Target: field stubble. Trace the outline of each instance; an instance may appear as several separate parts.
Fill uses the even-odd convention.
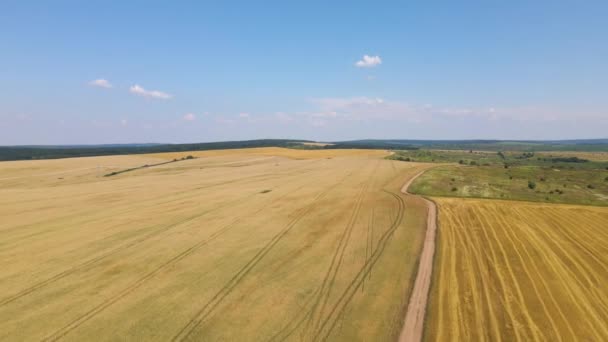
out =
[[[480,340],[507,341],[608,341],[608,263],[608,212],[607,208],[486,200],[435,198],[439,208],[440,230],[426,336],[429,341]]]

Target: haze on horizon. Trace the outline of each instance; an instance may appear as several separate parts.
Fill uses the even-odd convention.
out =
[[[608,137],[608,39],[608,3],[604,1],[515,1],[500,3],[467,1],[455,3],[344,2],[328,4],[320,1],[292,2],[171,3],[143,2],[7,1],[0,6],[0,145],[65,144],[100,144],[146,142],[198,142],[268,138],[290,138],[329,141],[369,138],[421,139],[578,139]]]

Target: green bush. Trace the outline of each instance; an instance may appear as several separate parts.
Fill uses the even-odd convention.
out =
[[[533,190],[534,189],[536,188],[536,183],[533,181],[528,181],[528,188]]]

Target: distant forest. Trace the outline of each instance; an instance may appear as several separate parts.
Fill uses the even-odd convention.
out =
[[[488,140],[360,140],[336,142],[330,142],[325,145],[307,144],[314,141],[281,139],[261,139],[257,140],[233,141],[185,144],[134,144],[112,145],[75,145],[53,146],[0,146],[0,161],[19,160],[52,159],[78,157],[135,154],[167,152],[178,152],[262,147],[278,147],[302,149],[373,149],[396,150],[437,149],[460,150],[518,151],[555,151],[559,150],[576,151],[608,151],[608,139],[548,141],[510,141]]]

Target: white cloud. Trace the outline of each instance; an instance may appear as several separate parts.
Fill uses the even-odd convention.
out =
[[[195,114],[191,113],[188,113],[183,116],[183,120],[188,121],[192,121],[196,120],[196,118]]]
[[[245,112],[241,113],[239,113],[239,117],[242,118],[250,118],[250,114]]]
[[[121,123],[122,126],[127,126],[128,124],[128,120],[126,119],[122,119],[120,123]]]
[[[365,67],[370,68],[382,64],[382,60],[381,60],[380,56],[374,56],[364,55],[362,59],[356,62],[355,65],[358,67]]]
[[[144,97],[150,98],[167,100],[172,98],[172,95],[160,91],[154,90],[147,90],[137,84],[130,87],[129,91],[133,94]]]
[[[108,89],[113,87],[111,83],[108,80],[104,79],[95,79],[97,80],[90,81],[89,84],[91,86],[104,88]]]

